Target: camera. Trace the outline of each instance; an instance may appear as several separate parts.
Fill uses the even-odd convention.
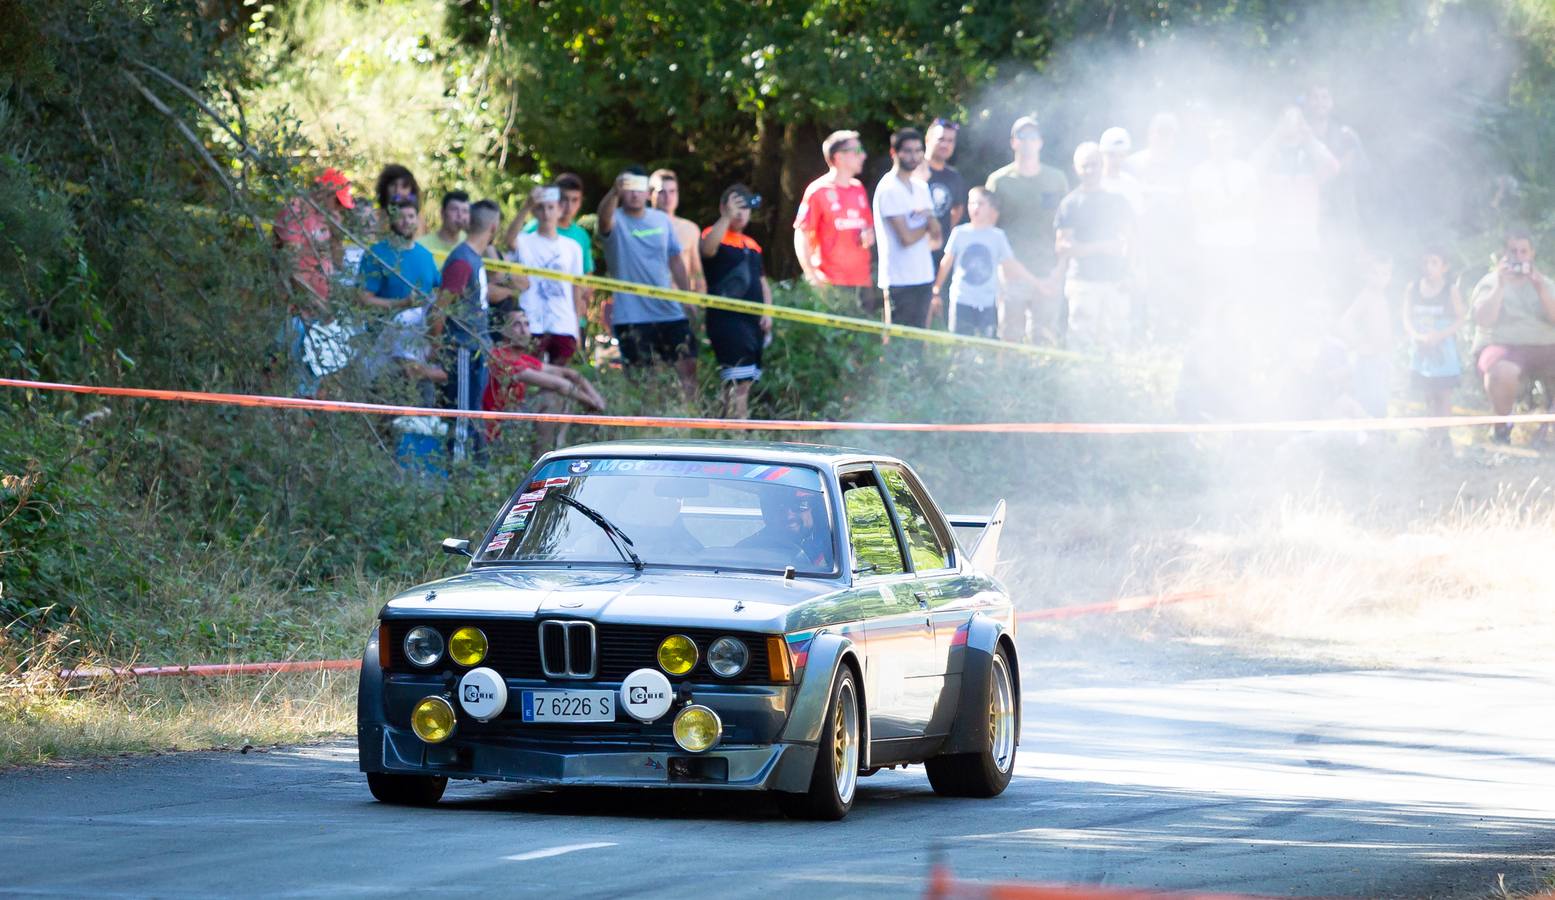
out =
[[[1503,264],[1505,268],[1509,273],[1521,275],[1525,276],[1531,274],[1532,266],[1531,262],[1512,260],[1508,259]]]
[[[759,194],[750,194],[745,197],[746,208],[753,210],[760,208],[762,201],[762,196]]]

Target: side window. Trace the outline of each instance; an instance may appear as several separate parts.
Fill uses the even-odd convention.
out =
[[[844,510],[848,519],[849,540],[855,568],[868,569],[869,575],[891,575],[905,572],[906,568],[884,499],[871,473],[863,472],[842,476]]]
[[[899,518],[915,571],[927,571],[946,568],[949,564],[949,554],[947,546],[925,513],[925,503],[914,494],[902,472],[894,468],[881,468],[882,476]]]

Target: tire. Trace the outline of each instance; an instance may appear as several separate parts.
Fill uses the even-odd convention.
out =
[[[793,818],[824,821],[835,821],[844,818],[853,807],[859,775],[859,755],[861,734],[860,707],[857,681],[851,668],[843,664],[833,685],[809,790],[801,794],[779,794],[779,802],[785,813]]]
[[[983,751],[932,757],[925,761],[929,781],[935,792],[945,796],[988,798],[996,796],[1005,790],[1012,777],[1018,739],[1020,718],[1008,654],[1002,646],[996,650],[991,664],[987,714],[990,720],[987,745]]]
[[[386,804],[410,806],[432,806],[440,800],[446,788],[448,779],[446,777],[368,772],[367,777],[370,790],[374,798]]]

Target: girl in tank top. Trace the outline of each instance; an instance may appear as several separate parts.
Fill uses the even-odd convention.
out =
[[[1409,283],[1404,298],[1404,328],[1410,340],[1410,366],[1412,381],[1424,398],[1429,416],[1450,415],[1452,395],[1461,380],[1462,368],[1456,336],[1467,318],[1459,284],[1449,280],[1446,254],[1432,250],[1423,255],[1422,277]],[[1447,431],[1439,430],[1438,434],[1445,439]]]

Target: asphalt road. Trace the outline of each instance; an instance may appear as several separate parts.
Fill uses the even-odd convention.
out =
[[[1555,869],[1555,667],[1381,672],[1312,669],[1280,673],[1232,661],[1182,673],[1114,657],[1095,666],[1080,653],[1026,667],[1025,723],[1017,778],[995,801],[947,800],[934,797],[920,768],[885,772],[863,781],[851,818],[835,825],[791,822],[753,795],[577,791],[456,783],[433,811],[390,808],[371,801],[349,741],[252,753],[196,753],[0,773],[0,895],[117,897],[509,895],[575,897],[914,896],[922,893],[930,860],[938,852],[956,877],[1307,896],[1485,897],[1503,872],[1510,886],[1532,888]]]

